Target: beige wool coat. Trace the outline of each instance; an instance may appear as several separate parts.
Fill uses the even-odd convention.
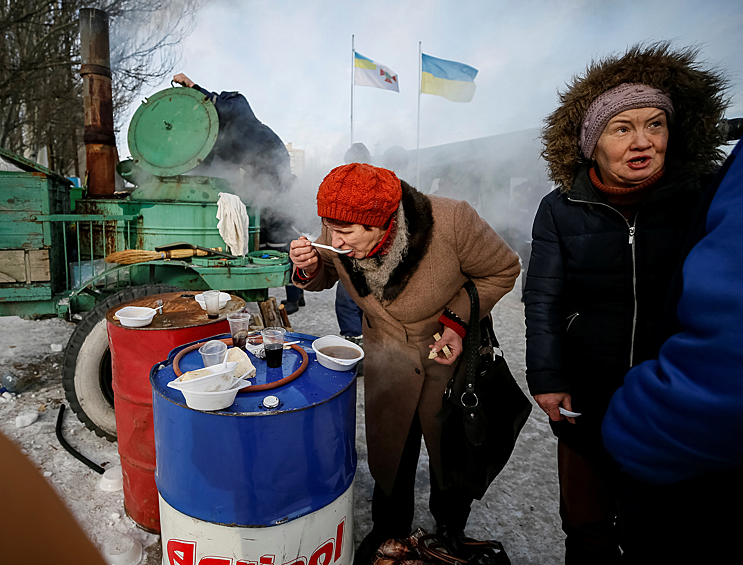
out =
[[[311,280],[303,282],[294,274],[295,285],[310,291],[331,288],[339,278],[352,298],[363,311],[365,414],[369,465],[373,477],[387,494],[391,493],[404,445],[414,414],[418,411],[433,473],[441,484],[440,427],[436,419],[446,384],[453,374],[454,366],[441,365],[427,358],[434,333],[442,333],[443,326],[439,319],[446,306],[464,321],[469,322],[469,297],[462,287],[469,276],[475,283],[479,293],[481,315],[487,315],[499,299],[512,289],[520,271],[519,258],[467,202],[422,194],[403,182],[403,208],[409,231],[408,252],[390,279],[381,302],[370,293],[362,274],[352,268],[351,260],[330,251],[318,249],[323,261]],[[318,242],[330,244],[330,236],[325,227]]]

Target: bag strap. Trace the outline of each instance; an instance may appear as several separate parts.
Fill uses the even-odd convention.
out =
[[[470,279],[463,285],[470,298],[470,321],[467,333],[464,339],[463,350],[455,370],[445,389],[444,398],[449,399],[455,391],[459,398],[454,398],[455,403],[465,407],[463,400],[468,389],[474,394],[474,385],[481,337],[479,323],[472,324],[472,320],[479,320],[479,295],[476,287]],[[468,398],[473,401],[476,406],[476,399]]]
[[[450,554],[446,551],[446,547],[441,542],[436,535],[431,534],[423,536],[416,540],[415,546],[421,558],[437,565],[466,565],[467,559],[460,558]]]
[[[464,350],[463,354],[466,362],[466,378],[464,390],[461,396],[460,401],[465,410],[477,407],[479,401],[475,392],[475,382],[478,364],[479,351],[481,342],[479,309],[479,295],[476,286],[470,279],[463,285],[470,298],[470,313],[469,324],[465,341]]]

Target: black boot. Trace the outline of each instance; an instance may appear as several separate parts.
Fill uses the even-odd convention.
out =
[[[286,313],[289,315],[294,313],[298,311],[300,306],[298,302],[291,302],[286,300],[282,300],[281,303],[285,308]]]
[[[466,560],[468,565],[511,565],[510,560],[501,543],[495,540],[479,541],[465,536],[463,531],[449,527],[438,525],[436,536],[450,555]]]

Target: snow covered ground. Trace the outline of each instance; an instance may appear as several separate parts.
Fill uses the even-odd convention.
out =
[[[73,324],[57,319],[30,321],[3,316],[0,320],[0,374],[10,373],[28,381],[28,389],[9,400],[0,400],[0,431],[15,442],[53,486],[71,510],[87,534],[99,548],[124,536],[137,539],[144,548],[142,565],[160,565],[162,557],[159,537],[141,530],[124,513],[123,492],[104,492],[97,487],[100,476],[67,453],[56,440],[55,425],[61,403],[66,404],[61,377],[62,353],[54,346],[65,345],[74,328]],[[556,443],[540,410],[533,412],[522,433],[510,462],[481,501],[475,501],[466,532],[472,537],[502,541],[514,565],[551,565],[563,562],[563,539],[558,514],[556,464]],[[515,291],[506,297],[494,308],[495,329],[514,375],[524,388],[524,334],[523,307]],[[357,447],[359,458],[355,492],[355,539],[357,544],[371,528],[370,504],[373,484],[366,465],[363,420],[363,389],[360,385],[357,426]],[[335,289],[318,293],[305,293],[307,305],[290,318],[295,331],[313,335],[323,335],[339,332],[333,308]],[[72,446],[89,459],[105,468],[119,465],[117,446],[89,432],[69,409],[64,412],[63,435]],[[415,524],[431,532],[436,527],[427,510],[429,476],[424,448],[419,464]],[[18,415],[39,414],[31,425],[16,427]],[[279,299],[284,298],[283,289],[271,293]],[[3,491],[13,485],[0,485],[0,504]]]

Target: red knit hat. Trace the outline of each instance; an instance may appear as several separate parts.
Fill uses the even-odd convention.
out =
[[[401,182],[392,171],[362,163],[351,163],[334,168],[324,179],[320,185],[317,197],[318,215],[321,217],[370,226],[384,226],[398,208],[402,195]]]

